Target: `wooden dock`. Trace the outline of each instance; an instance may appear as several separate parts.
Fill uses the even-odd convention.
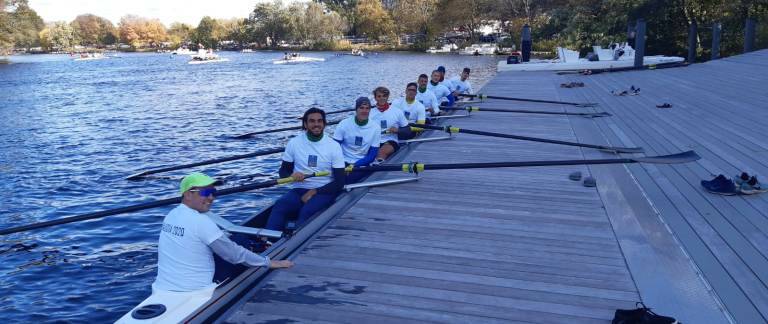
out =
[[[740,170],[758,174],[768,185],[768,109],[768,50],[683,68],[583,76],[546,73],[501,73],[480,92],[493,95],[601,103],[597,108],[586,108],[490,100],[479,106],[498,108],[526,108],[553,111],[609,111],[614,117],[596,118],[477,112],[470,117],[447,120],[447,124],[466,128],[587,143],[645,147],[647,156],[695,149],[704,159],[684,165],[619,165],[440,171],[425,171],[418,182],[370,189],[293,256],[295,268],[273,272],[221,320],[230,323],[314,322],[321,323],[497,323],[609,323],[616,308],[633,308],[639,300],[658,313],[673,316],[685,323],[765,323],[768,313],[768,195],[723,197],[704,192],[698,182],[720,173],[733,178]],[[403,160],[437,163],[609,158],[617,155],[589,149],[460,134],[451,140],[416,144]],[[596,177],[597,188],[589,188],[567,178],[573,170]],[[633,85],[642,89],[639,96],[613,97],[609,91],[626,89]],[[560,89],[560,82],[584,81],[585,88]],[[672,103],[671,109],[655,108],[655,104]]]

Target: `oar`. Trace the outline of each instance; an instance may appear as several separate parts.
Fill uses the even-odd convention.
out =
[[[687,151],[679,153],[666,155],[643,157],[606,159],[561,160],[543,161],[526,161],[504,162],[470,163],[439,164],[409,163],[393,165],[383,165],[363,167],[348,167],[345,171],[368,171],[372,172],[381,171],[401,171],[409,173],[417,173],[428,170],[469,169],[494,168],[531,167],[546,166],[592,165],[605,164],[647,163],[660,164],[672,164],[693,162],[700,159],[700,156],[693,151]]]
[[[557,104],[572,105],[580,107],[592,107],[597,106],[597,103],[581,103],[560,101],[544,100],[536,99],[518,98],[510,97],[496,96],[480,94],[461,94],[459,95],[472,98],[478,98],[482,100],[487,99],[511,100],[514,101],[535,102],[540,103],[548,103]]]
[[[469,112],[484,111],[495,112],[518,113],[535,114],[558,115],[564,115],[579,116],[588,118],[605,117],[613,116],[607,112],[584,113],[562,112],[539,111],[533,110],[504,109],[490,108],[486,108],[471,106],[466,107],[441,107],[442,110],[465,110]]]
[[[255,135],[272,133],[285,131],[292,130],[297,130],[302,129],[303,126],[294,126],[290,127],[287,127],[257,131],[234,136],[230,138],[237,139],[246,139],[251,137]],[[325,125],[333,125],[338,124],[342,120],[338,120],[334,121],[330,121]]]
[[[125,180],[138,180],[149,175],[159,173],[206,165],[226,162],[241,159],[273,154],[283,152],[285,148],[271,148],[273,149],[262,150],[247,154],[238,155],[192,163],[162,168],[147,170],[128,176]]]
[[[590,148],[606,151],[610,151],[620,153],[640,153],[644,152],[644,149],[639,147],[634,148],[622,147],[615,147],[600,145],[588,144],[556,140],[507,134],[488,132],[458,128],[459,127],[445,126],[438,126],[415,124],[410,124],[410,126],[415,127],[414,131],[418,131],[418,128],[441,130],[451,133],[462,133],[486,136],[506,138],[521,140],[547,143]]]
[[[349,109],[345,109],[334,111],[326,112],[326,116],[329,115],[337,114],[342,113],[355,111],[355,108],[351,108]],[[295,118],[300,119],[302,118],[302,116],[298,116]]]
[[[108,216],[138,211],[177,203],[181,203],[181,197],[174,197],[165,199],[102,211],[90,213],[47,221],[14,227],[0,230],[0,235],[4,235],[31,230],[86,220],[101,218]],[[295,181],[291,176],[285,178],[275,179],[267,181],[255,183],[219,190],[216,195],[221,196],[279,185],[289,183]],[[306,178],[329,175],[329,172],[318,172],[304,176]]]

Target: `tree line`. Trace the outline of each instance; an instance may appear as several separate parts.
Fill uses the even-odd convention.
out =
[[[711,25],[717,21],[723,24],[721,51],[724,55],[739,53],[743,45],[744,21],[750,16],[758,21],[758,47],[768,47],[768,0],[318,0],[306,3],[298,2],[287,4],[279,0],[256,4],[244,19],[216,19],[206,16],[195,26],[175,22],[166,28],[159,20],[129,15],[122,17],[116,25],[104,18],[89,14],[80,15],[71,22],[56,22],[45,24],[25,0],[0,0],[0,49],[42,47],[46,50],[71,50],[74,46],[101,47],[120,43],[135,49],[167,47],[175,48],[183,44],[200,44],[214,48],[222,46],[274,48],[286,43],[309,49],[342,49],[351,46],[342,36],[362,38],[369,42],[402,48],[401,35],[412,35],[416,42],[408,45],[413,49],[421,49],[444,42],[475,42],[481,37],[480,26],[495,25],[495,39],[505,47],[519,45],[521,28],[526,24],[532,27],[535,50],[550,51],[557,45],[586,51],[592,46],[625,41],[628,30],[641,17],[647,22],[647,53],[682,55],[686,53],[688,27],[695,22],[700,26],[697,36],[700,54],[706,54],[711,43]]]

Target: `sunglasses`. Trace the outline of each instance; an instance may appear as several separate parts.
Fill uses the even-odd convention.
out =
[[[201,197],[204,197],[215,196],[217,192],[217,189],[215,188],[205,188],[203,189],[192,189],[188,191],[193,192],[198,192]]]

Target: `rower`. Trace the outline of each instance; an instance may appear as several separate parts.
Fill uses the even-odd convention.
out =
[[[402,110],[409,123],[424,124],[426,123],[426,110],[423,104],[416,99],[418,85],[415,83],[410,83],[406,85],[405,96],[397,99],[393,101],[392,106]]]
[[[440,111],[439,106],[439,102],[432,91],[428,90],[427,86],[428,84],[428,76],[425,74],[421,74],[418,78],[418,87],[416,97],[417,100],[424,105],[426,110],[433,116],[439,115]]]
[[[470,68],[465,67],[462,72],[460,76],[452,79],[453,84],[455,88],[453,92],[453,96],[457,98],[463,94],[472,94],[473,90],[471,84],[468,80],[470,73]]]
[[[438,70],[434,70],[431,75],[431,79],[426,88],[433,92],[438,102],[441,102],[445,97],[449,102],[449,106],[454,103],[448,97],[452,92],[444,85],[440,83],[442,77],[442,73]]]
[[[305,112],[302,118],[302,127],[304,132],[290,140],[286,146],[282,158],[282,163],[278,173],[281,178],[291,176],[295,181],[292,189],[276,201],[273,207],[267,223],[266,228],[272,230],[283,230],[287,219],[297,217],[296,226],[299,226],[316,213],[330,206],[343,188],[345,180],[344,159],[341,147],[337,142],[324,134],[324,130],[327,123],[325,111],[313,106]],[[313,177],[305,180],[305,175],[317,172],[332,172],[332,179],[325,177]]]
[[[340,143],[343,153],[345,162],[347,166],[352,165],[355,167],[367,166],[374,160],[378,153],[381,139],[381,127],[375,122],[369,122],[369,117],[371,110],[371,105],[370,100],[366,97],[359,97],[355,103],[355,115],[342,120],[335,129],[333,139]],[[346,184],[356,183],[369,173],[367,172],[355,171],[346,175]]]
[[[379,164],[399,149],[398,136],[401,131],[404,135],[409,136],[410,130],[407,120],[402,110],[396,107],[392,107],[388,101],[390,92],[386,87],[379,86],[373,92],[374,98],[376,102],[376,108],[371,110],[371,120],[378,120],[382,132],[386,132],[381,137],[381,143],[379,151],[373,164]]]
[[[163,222],[158,245],[158,271],[156,280],[152,285],[153,290],[186,292],[209,288],[213,283],[215,268],[213,253],[230,263],[251,266],[267,266],[271,268],[287,268],[294,265],[290,260],[275,261],[250,251],[231,241],[210,217],[208,213],[215,199],[216,192],[214,179],[202,173],[193,173],[181,179],[180,190],[182,197],[181,204],[168,213]]]
[[[457,90],[458,86],[453,79],[446,79],[446,70],[444,66],[439,66],[436,70],[440,72],[440,84],[444,85],[448,89],[450,94],[445,97],[448,101],[448,106],[452,106],[456,99],[456,96],[454,96],[454,92]]]

